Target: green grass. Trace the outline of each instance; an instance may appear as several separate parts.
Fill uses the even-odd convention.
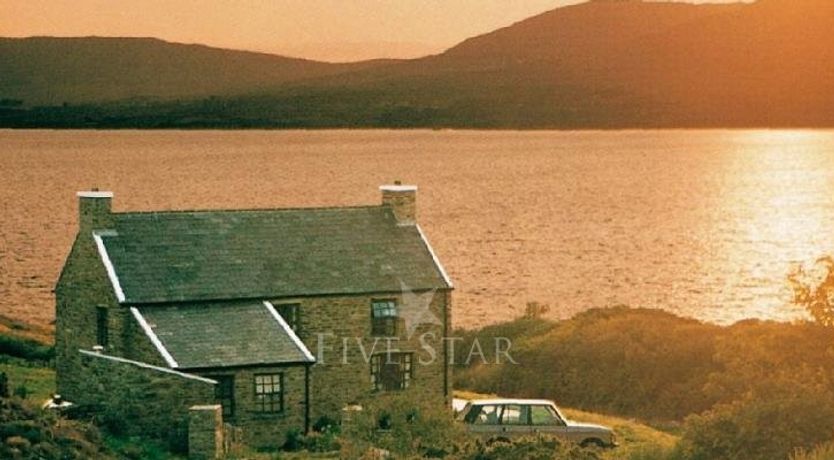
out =
[[[616,448],[605,451],[602,457],[607,460],[611,460],[643,458],[662,458],[662,453],[666,453],[672,450],[679,438],[672,434],[658,430],[635,420],[586,412],[562,407],[563,414],[568,418],[577,422],[594,423],[612,428],[616,434],[617,440],[620,445]]]
[[[28,395],[26,399],[38,405],[46,401],[55,391],[55,374],[54,370],[50,368],[29,366],[18,364],[13,361],[7,362],[0,362],[0,372],[5,373],[9,381],[9,388],[12,393],[21,385],[26,388]]]

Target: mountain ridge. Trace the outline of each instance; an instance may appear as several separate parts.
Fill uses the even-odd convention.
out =
[[[0,38],[0,67],[4,76],[0,80],[0,97],[22,99],[32,105],[111,101],[138,98],[164,99],[215,96],[251,92],[302,79],[333,74],[386,63],[391,60],[380,60],[341,64],[329,63],[252,51],[242,51],[197,44],[175,43],[152,37],[89,37],[46,37]]]
[[[88,107],[83,117],[94,126],[106,117],[110,126],[161,127],[418,127],[543,128],[720,127],[809,127],[834,126],[834,44],[834,3],[826,0],[763,0],[750,4],[698,4],[598,0],[552,10],[462,42],[439,54],[416,59],[329,64],[266,55],[273,73],[237,65],[234,72],[221,73],[228,85],[214,85],[186,96],[168,94],[168,101],[128,114],[113,107]],[[78,112],[42,112],[18,126],[78,121]],[[0,98],[7,97],[0,82]],[[247,81],[249,73],[260,76]]]

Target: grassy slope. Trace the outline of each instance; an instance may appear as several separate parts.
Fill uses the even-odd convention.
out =
[[[25,386],[28,394],[27,399],[38,405],[48,399],[55,390],[55,375],[54,370],[48,368],[23,366],[12,362],[0,362],[0,373],[6,373],[10,383],[10,391],[14,392],[15,388],[21,385]]]
[[[610,449],[603,454],[603,458],[607,460],[623,460],[632,458],[637,452],[642,452],[671,449],[679,438],[672,434],[661,431],[634,420],[566,408],[561,408],[564,415],[573,421],[598,424],[610,427],[615,431],[620,446],[614,449]],[[494,398],[498,396],[464,391],[455,391],[454,397],[464,399],[473,399]]]

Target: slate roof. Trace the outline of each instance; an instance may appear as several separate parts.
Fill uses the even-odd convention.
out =
[[[416,225],[399,226],[389,206],[236,211],[210,211],[113,214],[115,228],[100,235],[124,297],[121,303],[138,304],[185,301],[271,298],[331,294],[351,294],[400,291],[403,284],[413,290],[450,288]]]
[[[255,301],[230,305],[214,305],[210,308],[192,304],[164,306],[146,306],[138,309],[147,324],[176,363],[176,367],[182,369],[268,364],[298,363],[313,362],[312,357],[300,341],[295,341],[263,303]]]

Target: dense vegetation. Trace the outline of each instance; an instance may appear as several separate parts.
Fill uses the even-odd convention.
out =
[[[294,434],[285,448],[304,458],[304,452],[338,452],[346,458],[372,457],[381,448],[400,458],[435,456],[461,460],[529,458],[681,460],[761,459],[834,460],[834,365],[834,329],[810,322],[789,324],[751,320],[725,327],[677,317],[663,311],[622,308],[590,310],[568,320],[553,322],[537,318],[540,306],[528,317],[474,331],[461,331],[464,341],[456,343],[456,386],[494,395],[551,398],[565,406],[643,420],[679,435],[679,439],[621,419],[568,410],[569,417],[612,426],[626,446],[610,451],[596,451],[542,439],[529,439],[511,445],[486,445],[469,438],[446,411],[416,410],[399,397],[378,399],[341,430],[325,421],[316,422],[320,431],[309,436]],[[51,356],[48,347],[29,340],[0,336],[3,351],[0,369],[9,379],[0,409],[0,456],[35,458],[132,457],[169,458],[159,445],[145,440],[127,440],[83,421],[70,421],[35,408],[51,389],[53,375],[40,360]],[[494,337],[511,340],[510,355],[516,362],[495,363]],[[482,354],[469,354],[475,341],[482,343]],[[380,420],[391,422],[381,430]],[[246,453],[260,459],[262,454]]]
[[[54,358],[54,348],[32,339],[17,337],[9,335],[0,334],[0,356],[17,358],[31,362],[47,363]]]
[[[110,451],[104,445],[100,432],[92,424],[61,419],[53,413],[40,411],[18,398],[0,398],[0,458],[9,459],[48,459],[63,460],[99,458],[104,459],[112,458]]]
[[[480,359],[456,370],[457,387],[515,396],[552,398],[562,404],[593,411],[629,416],[680,429],[682,438],[673,457],[685,459],[763,459],[786,458],[798,448],[810,449],[831,439],[834,428],[834,330],[814,323],[787,324],[750,320],[727,327],[706,324],[654,310],[618,308],[588,311],[566,321],[553,323],[531,317],[465,334],[467,341],[491,341],[494,336],[508,337],[513,342],[512,356],[519,364],[483,364]]]
[[[568,417],[613,427],[624,445],[620,448],[608,451],[580,448],[546,439],[529,439],[513,444],[488,445],[472,440],[447,410],[439,409],[414,409],[407,400],[396,397],[381,398],[356,415],[355,422],[341,428],[331,420],[319,419],[313,426],[314,432],[306,436],[299,432],[288,433],[288,441],[280,452],[254,452],[245,448],[234,453],[235,458],[269,459],[274,458],[300,459],[314,458],[372,458],[384,449],[400,459],[439,456],[452,460],[525,459],[568,459],[587,460],[646,459],[646,453],[667,451],[675,442],[675,437],[629,420],[569,410]],[[0,353],[0,381],[5,376],[5,392],[0,395],[0,458],[108,458],[165,459],[180,458],[177,454],[171,453],[164,441],[125,435],[119,425],[127,416],[105,411],[101,415],[75,409],[59,415],[39,409],[39,405],[54,391],[54,372],[42,361],[28,361],[18,356],[41,356],[40,352],[51,348],[29,340],[0,335],[0,340],[9,345],[8,350],[15,350],[16,356]],[[387,430],[379,430],[380,419],[387,419]]]

